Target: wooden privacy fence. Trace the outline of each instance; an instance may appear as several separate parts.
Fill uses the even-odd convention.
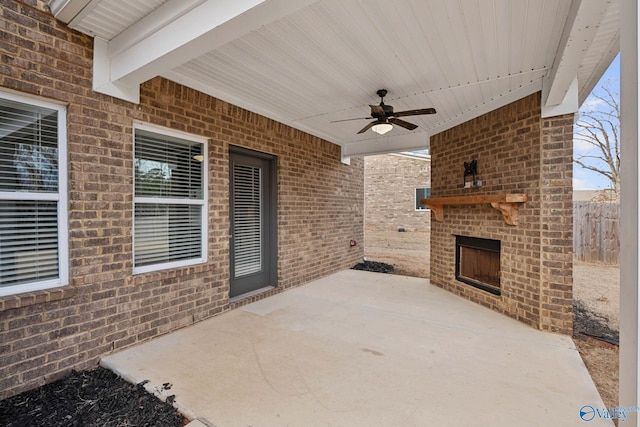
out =
[[[577,202],[573,202],[574,215],[573,232],[574,259],[589,262],[597,262],[614,265],[619,264],[619,223],[620,207],[619,203]]]

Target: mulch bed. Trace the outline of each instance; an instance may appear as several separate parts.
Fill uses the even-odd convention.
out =
[[[97,368],[89,371],[72,372],[69,376],[63,379],[0,401],[0,425],[7,427],[45,426],[110,427],[148,426],[152,427],[183,427],[189,422],[169,403],[162,401],[144,389],[144,383],[136,385],[130,384],[107,369]],[[171,384],[164,384],[165,390],[170,389]],[[167,400],[172,401],[171,396]]]
[[[382,273],[394,273],[395,267],[392,265],[380,262],[370,261],[365,261],[356,265],[351,269],[366,271]]]
[[[601,316],[588,310],[580,301],[574,301],[574,334],[582,334],[608,343],[619,347],[619,331],[611,329],[608,324],[608,320]]]

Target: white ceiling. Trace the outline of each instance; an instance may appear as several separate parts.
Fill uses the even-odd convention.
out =
[[[139,84],[157,74],[341,145],[345,156],[426,148],[429,136],[542,89],[549,114],[572,111],[584,100],[619,50],[619,0],[316,0],[50,0],[53,13],[76,30],[96,37],[96,67],[94,89],[135,102]],[[363,120],[331,123],[336,120],[369,117],[369,104],[378,104],[376,89],[388,89],[385,101],[397,110],[436,107],[437,115],[402,118],[419,126],[413,132],[397,127],[382,137],[370,131],[356,135],[369,121]]]

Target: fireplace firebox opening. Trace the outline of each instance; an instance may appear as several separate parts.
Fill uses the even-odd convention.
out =
[[[456,235],[456,261],[455,276],[457,280],[496,295],[501,295],[500,274],[500,262],[501,242],[496,240]]]

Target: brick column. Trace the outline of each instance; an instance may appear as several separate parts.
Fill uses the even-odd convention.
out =
[[[543,118],[540,139],[541,146],[540,187],[541,252],[540,257],[540,329],[548,331],[571,334],[573,329],[573,295],[572,291],[573,241],[572,161],[573,157],[573,114]]]

